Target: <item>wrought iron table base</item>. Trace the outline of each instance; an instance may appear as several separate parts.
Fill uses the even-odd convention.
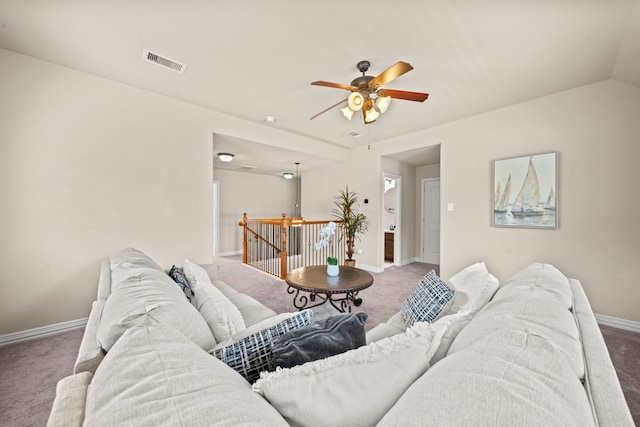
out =
[[[362,299],[357,297],[359,291],[353,291],[336,293],[326,292],[318,292],[302,291],[291,286],[286,289],[289,294],[295,294],[294,297],[293,303],[296,308],[300,310],[316,307],[324,304],[328,301],[334,308],[343,313],[351,313],[351,305],[360,306],[362,303]],[[312,305],[308,305],[315,302],[316,298],[323,301]],[[334,298],[334,295],[340,295],[340,298]],[[301,292],[305,292],[305,294],[301,294]],[[310,294],[307,297],[306,293]]]

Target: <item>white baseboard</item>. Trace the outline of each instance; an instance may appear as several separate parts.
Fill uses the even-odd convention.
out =
[[[225,257],[224,256],[242,255],[243,253],[243,251],[241,250],[239,251],[235,251],[223,252],[215,256]]]
[[[640,322],[631,321],[631,320],[622,319],[610,316],[595,314],[595,317],[598,323],[602,325],[630,331],[640,333]]]
[[[2,335],[0,335],[0,345],[12,343],[50,336],[63,332],[85,326],[87,324],[88,318],[82,318],[84,319],[79,319],[55,324],[23,331]]]

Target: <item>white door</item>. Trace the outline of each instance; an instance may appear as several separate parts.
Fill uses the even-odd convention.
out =
[[[423,262],[434,264],[440,264],[440,178],[422,180],[422,256]]]

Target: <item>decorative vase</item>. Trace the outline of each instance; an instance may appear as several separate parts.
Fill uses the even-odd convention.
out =
[[[334,265],[328,264],[327,267],[327,275],[330,276],[338,276],[339,274],[339,267],[338,265]]]

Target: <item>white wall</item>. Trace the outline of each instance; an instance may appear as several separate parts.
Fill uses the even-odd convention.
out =
[[[633,321],[640,321],[640,288],[637,281],[640,276],[640,201],[638,195],[640,148],[640,89],[609,80],[460,121],[434,130],[423,137],[442,139],[441,166],[442,208],[441,272],[445,278],[474,261],[486,261],[489,269],[503,282],[519,269],[534,261],[552,263],[567,275],[581,280],[595,312]],[[491,224],[491,160],[557,150],[559,154],[559,228],[555,230],[493,228]],[[445,210],[446,203],[455,203],[453,213]]]
[[[220,169],[214,169],[214,179],[220,181],[220,254],[241,253],[243,245],[242,228],[237,225],[242,219],[245,211],[249,218],[281,218],[283,213],[292,218],[295,213],[297,183],[295,179],[287,180],[279,176],[273,176]]]
[[[0,200],[0,256],[4,266],[0,281],[0,335],[86,317],[95,298],[101,260],[123,247],[134,246],[146,252],[165,268],[189,258],[197,262],[210,261],[212,241],[211,126],[205,110],[0,49]]]
[[[349,190],[358,193],[360,211],[366,215],[369,221],[369,231],[361,237],[360,241],[356,241],[356,250],[361,249],[364,253],[353,255],[359,265],[372,266],[382,266],[383,248],[381,244],[382,234],[380,215],[383,186],[382,175],[379,155],[365,146],[354,148],[348,162],[337,162],[329,167],[313,169],[302,174],[302,215],[305,220],[320,220],[333,218],[331,212],[334,207],[334,199],[338,194],[339,189],[344,189],[348,186]],[[368,199],[369,203],[364,203],[364,199]]]
[[[0,49],[0,199],[0,255],[5,266],[0,281],[0,335],[87,316],[95,295],[101,259],[126,246],[138,246],[165,267],[189,258],[202,263],[210,259],[212,242],[211,139],[212,131],[282,147],[293,146],[300,138],[116,83]],[[302,213],[306,220],[329,218],[337,190],[347,185],[370,203],[360,205],[370,221],[370,229],[359,244],[365,253],[356,257],[361,265],[378,266],[382,259],[381,199],[383,190],[381,154],[441,143],[441,179],[442,203],[455,202],[454,212],[442,212],[441,270],[445,278],[471,262],[482,260],[503,281],[518,269],[535,260],[553,263],[568,275],[582,280],[595,312],[640,322],[640,287],[635,283],[640,271],[640,202],[637,197],[640,121],[640,90],[614,81],[606,81],[471,118],[388,142],[355,148],[346,162],[337,160],[331,167],[306,172],[302,181]],[[491,160],[546,151],[558,151],[560,162],[559,230],[501,229],[490,227]],[[343,151],[316,144],[313,149],[344,155]]]
[[[488,267],[503,283],[516,271],[532,262],[547,262],[555,265],[568,276],[580,279],[596,313],[640,322],[640,288],[636,285],[640,272],[640,224],[640,203],[637,186],[640,181],[640,169],[637,164],[640,157],[640,89],[612,80],[608,80],[459,121],[390,141],[384,141],[355,151],[348,163],[308,173],[313,179],[303,187],[303,207],[318,211],[329,205],[333,191],[339,184],[348,182],[351,187],[361,189],[370,197],[372,214],[379,209],[380,189],[372,188],[381,181],[382,171],[379,156],[427,145],[441,144],[441,272],[444,279],[475,261],[485,261]],[[491,226],[492,187],[491,180],[492,160],[550,151],[559,152],[559,195],[558,209],[560,228],[553,230],[495,228]],[[381,256],[382,244],[373,237],[381,234],[381,224],[375,222],[363,242],[366,249],[361,261],[374,267]],[[454,212],[446,211],[447,203],[454,203]],[[419,224],[415,223],[414,236],[419,239]],[[376,256],[366,257],[371,251],[376,251]],[[420,170],[416,178],[428,171]]]

